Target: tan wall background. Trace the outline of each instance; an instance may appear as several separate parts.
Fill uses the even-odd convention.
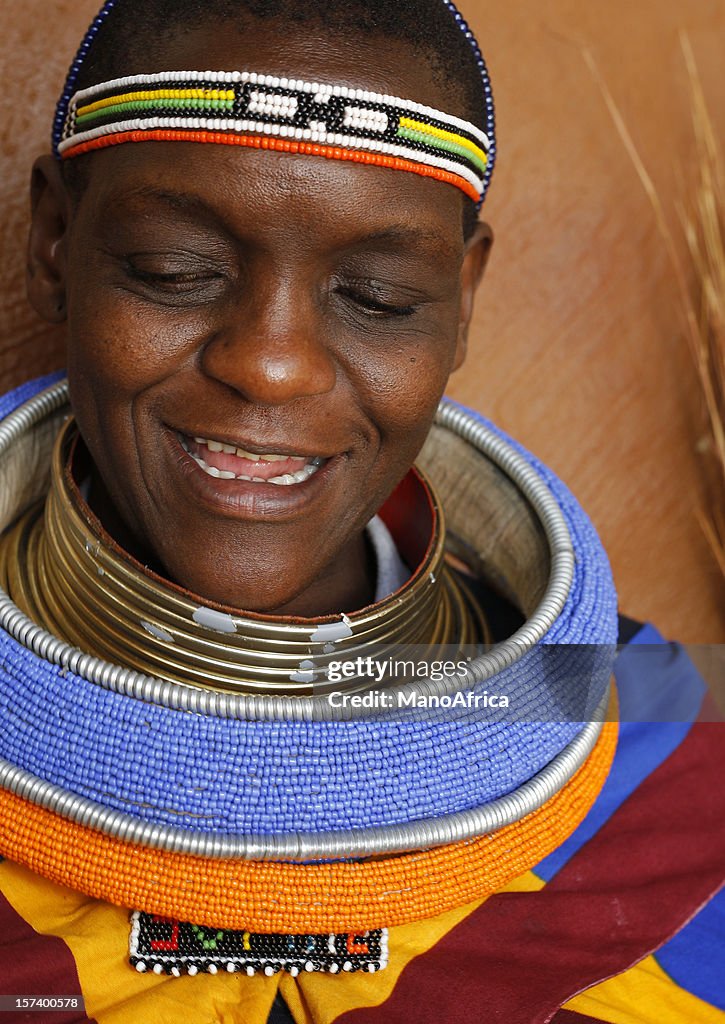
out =
[[[522,0],[461,0],[490,64],[498,112],[500,160],[485,210],[498,238],[477,310],[468,363],[452,380],[449,393],[490,416],[543,458],[566,480],[592,516],[610,554],[624,612],[655,621],[665,633],[692,642],[725,641],[724,588],[694,515],[703,490],[696,444],[703,433],[697,389],[679,320],[673,280],[647,199],[620,142],[581,51],[588,45],[669,208],[694,179],[688,86],[677,31],[688,31],[720,139],[725,137],[722,66],[725,43],[725,0]],[[3,0],[0,16],[1,136],[0,386],[4,388],[63,364],[62,338],[39,322],[25,302],[23,246],[27,227],[26,185],[31,158],[46,147],[53,106],[66,66],[99,0],[28,0],[20,6]]]

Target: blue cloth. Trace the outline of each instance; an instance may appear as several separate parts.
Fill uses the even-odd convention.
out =
[[[620,652],[615,667],[620,718],[620,730],[617,754],[606,783],[594,806],[577,830],[536,868],[536,874],[548,881],[584,846],[637,788],[684,740],[699,712],[705,692],[704,683],[681,645],[667,643],[654,627],[646,624]],[[637,655],[647,645],[646,660]]]

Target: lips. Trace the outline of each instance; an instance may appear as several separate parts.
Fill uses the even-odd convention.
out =
[[[209,476],[223,480],[240,480],[254,483],[290,486],[303,483],[316,473],[326,460],[321,456],[306,456],[288,452],[256,452],[214,439],[197,436],[193,437],[179,433],[178,437],[183,448],[191,456],[202,471]]]

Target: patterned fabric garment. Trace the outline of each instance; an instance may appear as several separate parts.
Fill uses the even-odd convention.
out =
[[[572,1024],[601,1021],[617,1024],[712,1024],[725,1021],[725,892],[719,891],[725,876],[725,752],[723,724],[706,720],[704,685],[682,648],[664,643],[654,628],[625,625],[631,635],[619,658],[616,671],[622,720],[619,746],[611,774],[596,804],[578,830],[548,858],[494,896],[430,920],[387,930],[387,966],[375,973],[245,975],[223,971],[185,976],[136,972],[129,964],[130,912],[67,890],[7,861],[0,865],[1,994],[14,995],[85,995],[85,1013],[3,1013],[3,1021],[117,1024],[170,1024],[181,1019],[200,1024],[252,1024],[291,1019],[300,1024],[420,1024],[492,1022],[511,1024]],[[167,956],[185,926],[174,922],[156,922]],[[354,953],[364,948],[366,936],[349,936]],[[371,953],[380,954],[380,936],[368,936]]]

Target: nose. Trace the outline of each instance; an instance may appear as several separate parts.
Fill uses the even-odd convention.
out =
[[[321,315],[310,292],[280,284],[240,303],[217,328],[215,335],[205,344],[202,354],[202,368],[207,375],[231,387],[251,402],[262,405],[279,405],[296,399],[329,393],[334,387],[336,379],[336,363],[326,341]]]

